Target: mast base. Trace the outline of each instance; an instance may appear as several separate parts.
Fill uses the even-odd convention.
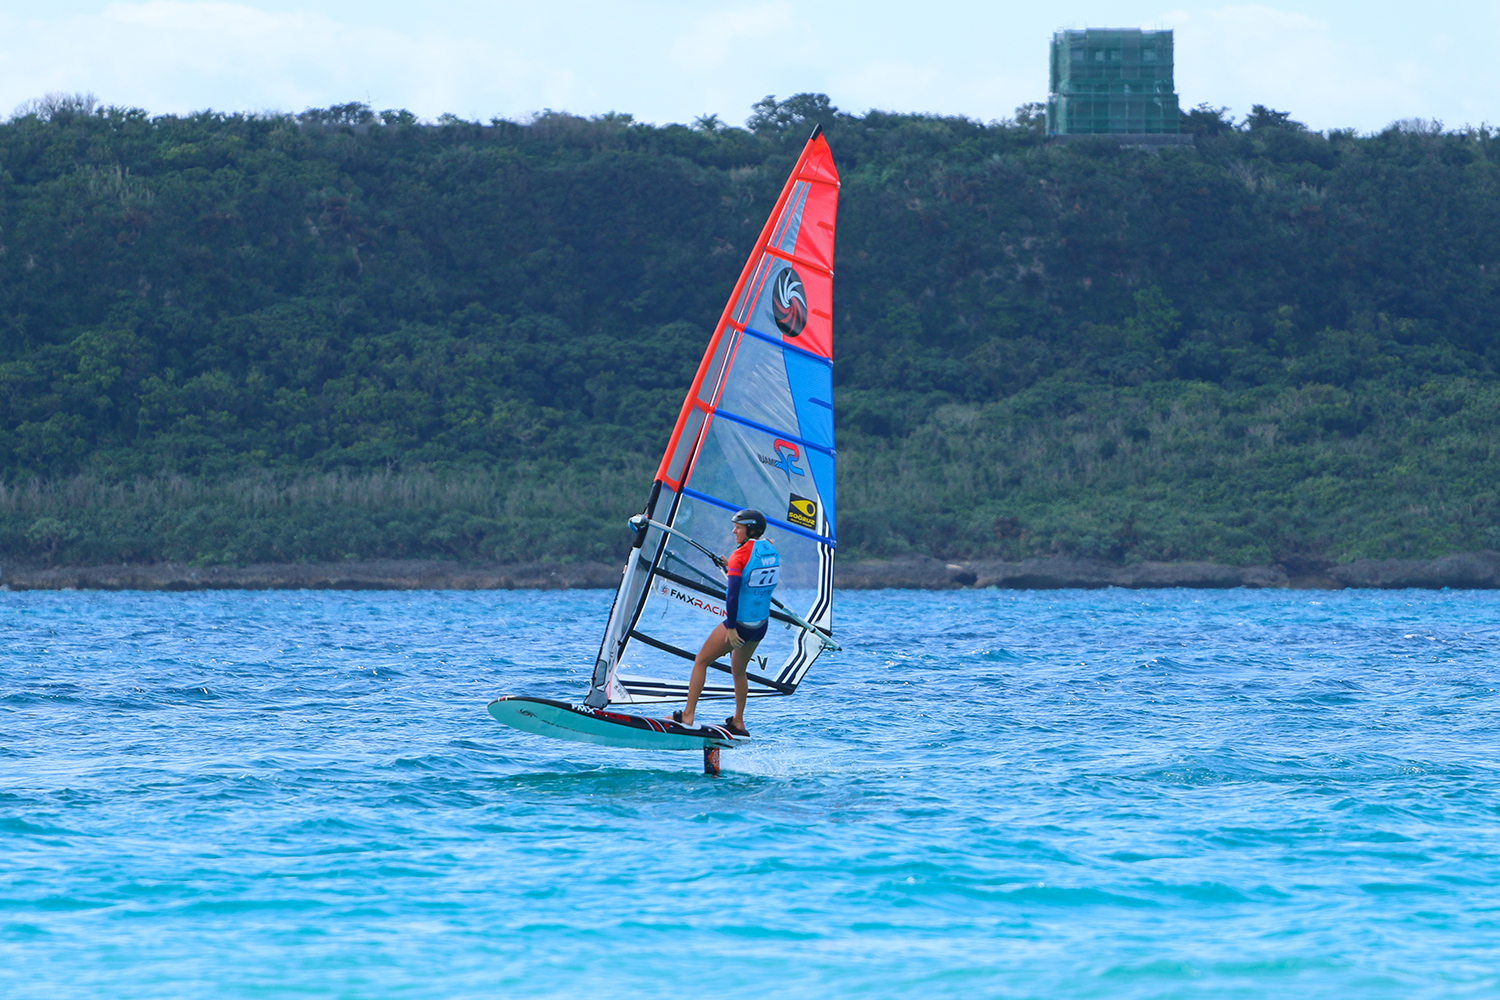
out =
[[[705,747],[703,750],[704,762],[704,773],[710,775],[716,776],[720,774],[720,748],[716,747]]]

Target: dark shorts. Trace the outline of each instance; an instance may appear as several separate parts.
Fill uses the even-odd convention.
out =
[[[767,633],[769,619],[753,627],[739,623],[735,623],[735,630],[742,640],[747,643],[753,643],[761,641]]]

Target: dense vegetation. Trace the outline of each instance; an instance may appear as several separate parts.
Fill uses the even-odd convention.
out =
[[[1106,142],[1047,142],[1029,109],[1004,123],[877,112],[843,115],[816,94],[759,103],[747,125],[646,126],[621,115],[427,123],[355,104],[291,116],[161,116],[67,99],[44,100],[0,125],[0,557],[65,562],[196,560],[207,563],[390,556],[614,558],[702,346],[812,120],[823,122],[843,176],[835,295],[842,549],[857,556],[921,551],[942,557],[1066,553],[1115,559],[1196,558],[1249,562],[1420,556],[1499,546],[1500,150],[1492,133],[1408,123],[1371,136],[1314,133],[1264,107],[1240,124],[1205,106],[1184,117],[1197,145],[1151,153]]]

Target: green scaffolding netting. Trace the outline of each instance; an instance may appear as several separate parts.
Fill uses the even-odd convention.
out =
[[[1180,111],[1173,85],[1173,31],[1143,31],[1139,29],[1088,29],[1059,31],[1053,35],[1047,129],[1052,134],[1148,134],[1180,132]]]

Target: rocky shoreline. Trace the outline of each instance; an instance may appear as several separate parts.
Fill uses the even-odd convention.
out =
[[[1478,552],[1425,560],[1362,560],[1343,564],[1321,563],[1242,567],[1193,562],[1120,564],[1058,558],[1011,562],[984,560],[949,562],[923,557],[838,563],[835,586],[842,589],[1059,589],[1244,588],[1339,589],[1351,588],[1500,589],[1500,552]],[[502,564],[478,564],[417,560],[376,560],[353,562],[204,567],[176,564],[69,567],[0,566],[0,590],[118,590],[185,591],[227,589],[264,590],[322,589],[371,590],[613,589],[619,581],[620,567],[597,562]]]
[[[1073,559],[1031,559],[1018,562],[989,561],[945,562],[935,559],[873,560],[837,566],[836,586],[847,589],[901,588],[938,589],[981,588],[1019,589],[1182,588],[1208,589],[1247,588],[1312,589],[1374,588],[1379,589],[1500,589],[1500,552],[1479,552],[1425,560],[1363,560],[1340,564],[1309,562],[1291,565],[1237,567],[1198,562],[1146,562],[1128,565]]]

